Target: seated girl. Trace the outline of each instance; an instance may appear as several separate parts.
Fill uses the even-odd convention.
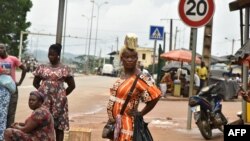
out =
[[[51,141],[55,141],[55,134],[53,117],[52,116],[48,110],[42,106],[44,100],[44,96],[45,95],[40,92],[36,91],[32,91],[30,94],[29,99],[29,108],[33,110],[32,114],[28,117],[24,123],[17,123],[17,122],[12,124],[11,128],[7,128],[4,133],[4,137],[5,141]]]

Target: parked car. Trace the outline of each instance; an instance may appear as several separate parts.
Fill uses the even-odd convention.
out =
[[[113,76],[114,72],[114,68],[112,64],[104,64],[102,68],[102,75],[106,75]]]

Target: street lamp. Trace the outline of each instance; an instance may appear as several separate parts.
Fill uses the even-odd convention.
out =
[[[90,18],[84,15],[81,16],[84,17],[87,19],[87,28],[86,28],[86,43],[85,43],[85,53],[84,54],[86,55],[87,54],[87,49],[88,47],[87,46],[88,45],[88,30],[89,30],[89,21],[90,21]],[[88,70],[87,69],[88,68],[88,61],[86,60],[85,63],[83,65],[84,68],[82,69],[85,70],[85,72],[87,73]],[[88,58],[87,58],[88,59]],[[84,66],[85,66],[85,67]]]
[[[230,39],[226,37],[224,38],[227,40],[233,41],[232,42],[232,49],[231,53],[233,56],[234,52],[234,45],[235,41],[239,41],[240,39],[235,40],[234,38]]]
[[[23,35],[25,34],[29,34],[29,32],[21,31],[20,33],[20,37],[19,50],[19,57],[18,57],[21,62],[22,51],[23,47],[23,45],[22,47],[23,39]]]
[[[94,7],[95,3],[94,5],[94,0],[90,1],[93,3],[92,8],[91,16],[90,20],[91,18],[90,22],[91,20],[90,27],[89,40],[88,49],[87,62],[86,60],[87,64],[86,67],[87,73],[88,75],[89,71],[89,66],[90,68],[89,63],[90,55],[89,57],[90,53],[91,39],[92,29],[93,17]]]
[[[38,29],[37,34],[36,44],[35,55],[36,60],[38,58],[37,53],[39,42],[39,36],[42,31],[46,31],[43,29],[39,30]]]
[[[81,16],[87,19],[87,23],[86,36],[85,50],[85,54],[87,54],[88,38],[88,36],[89,24],[90,18],[83,14]]]
[[[104,4],[108,4],[108,2],[106,1],[102,3],[99,4],[94,1],[92,2],[95,3],[97,6],[97,16],[96,29],[95,41],[94,54],[94,58],[96,56],[96,52],[97,42],[98,31],[99,19],[99,13],[101,6],[106,5]]]
[[[89,26],[90,18],[83,14],[81,16],[87,19],[87,25],[86,23],[87,26],[86,33],[86,37],[85,50],[85,54],[84,52],[85,56],[87,54],[88,44],[88,38],[89,30]],[[85,66],[85,71],[87,71],[88,66],[88,62],[86,59]],[[92,17],[95,18],[95,17],[96,16]],[[87,55],[87,57],[88,57],[88,56]]]
[[[88,38],[89,34],[88,36],[89,32],[89,26],[90,18],[83,14],[81,16],[87,19],[87,27],[86,32],[87,30],[86,34],[86,38],[85,49],[85,54],[87,54],[88,40]],[[93,16],[94,19],[96,16]]]

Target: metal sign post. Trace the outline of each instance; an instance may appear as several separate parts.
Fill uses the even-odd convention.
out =
[[[192,48],[192,55],[191,70],[190,78],[189,91],[189,97],[191,97],[193,93],[194,78],[195,68],[195,61],[194,61],[196,56],[196,52],[197,38],[197,28],[191,28],[191,33],[192,37],[189,37],[193,39],[191,40],[190,41],[190,48]],[[190,108],[188,108],[187,129],[191,129],[191,125],[192,113]]]
[[[150,26],[150,39],[153,40],[154,40],[154,46],[153,50],[154,48],[153,57],[152,70],[152,74],[156,73],[155,72],[155,60],[156,52],[157,40],[163,40],[164,36],[164,27],[160,26]]]
[[[180,0],[179,3],[178,7],[179,15],[183,22],[189,26],[192,27],[191,30],[191,34],[192,36],[190,42],[190,48],[192,48],[192,56],[191,73],[189,89],[189,97],[192,96],[193,92],[194,75],[195,65],[196,48],[197,38],[197,28],[205,25],[210,21],[213,16],[214,12],[214,8],[215,8],[213,0],[201,0],[197,1],[191,0]],[[191,125],[192,115],[190,107],[188,106],[187,128],[187,129],[191,129]]]
[[[153,75],[155,72],[155,58],[156,50],[157,40],[155,40],[154,43],[153,56],[153,60],[152,73]]]

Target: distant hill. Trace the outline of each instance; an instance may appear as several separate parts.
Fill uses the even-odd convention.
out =
[[[38,51],[30,52],[26,52],[38,60],[38,62],[43,63],[50,61],[48,59],[48,51],[40,50],[36,50]],[[64,55],[65,58],[68,59],[75,59],[75,57],[80,56],[75,54],[65,52]]]

